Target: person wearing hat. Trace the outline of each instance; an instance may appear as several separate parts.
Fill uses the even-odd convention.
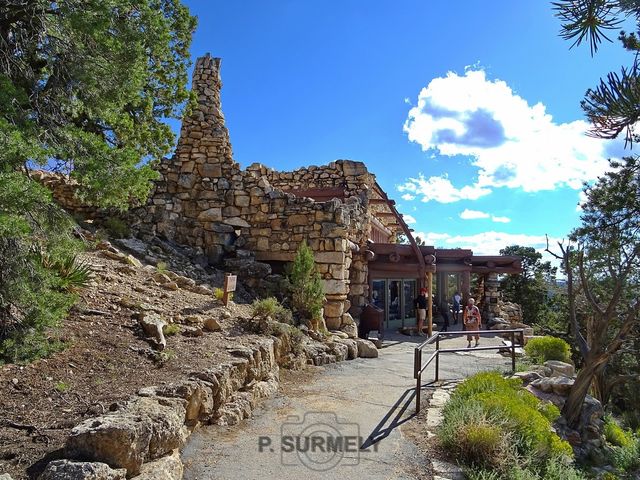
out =
[[[475,301],[473,298],[469,298],[466,306],[463,312],[463,323],[466,330],[473,331],[477,331],[481,329],[481,317],[480,312],[477,306],[475,306]],[[468,344],[467,348],[470,348],[471,346],[472,337],[475,337],[475,346],[477,347],[479,343],[479,334],[473,334],[475,335],[468,334],[467,336]]]
[[[420,295],[414,300],[414,305],[417,310],[417,327],[418,335],[424,336],[423,330],[423,324],[426,318],[428,304],[426,295],[427,291],[425,288],[420,288]]]

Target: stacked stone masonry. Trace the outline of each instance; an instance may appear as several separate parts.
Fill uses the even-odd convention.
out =
[[[173,157],[162,162],[159,168],[161,176],[147,206],[133,213],[138,222],[134,226],[143,239],[157,235],[181,244],[199,248],[212,264],[220,265],[229,258],[252,258],[272,262],[292,261],[301,242],[307,242],[314,252],[317,266],[324,282],[326,298],[325,321],[329,329],[350,329],[353,324],[351,313],[358,314],[368,294],[367,263],[360,253],[366,245],[369,229],[368,200],[376,180],[361,162],[339,160],[322,167],[311,167],[289,172],[278,172],[255,163],[243,171],[233,159],[232,149],[220,102],[220,59],[207,56],[198,59],[195,66],[192,87],[197,97],[197,104],[190,116],[184,118],[176,151]],[[325,201],[315,201],[295,192],[314,188],[340,188],[344,194]]]

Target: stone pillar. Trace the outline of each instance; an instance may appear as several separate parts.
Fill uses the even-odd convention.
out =
[[[499,282],[497,273],[492,272],[487,274],[484,283],[484,295],[482,308],[483,310],[483,320],[487,321],[499,316],[500,307],[499,306]]]
[[[220,263],[225,252],[232,248],[238,229],[249,225],[239,221],[229,222],[227,217],[233,217],[238,201],[228,198],[229,189],[241,189],[243,185],[239,167],[233,160],[230,140],[221,108],[220,95],[222,84],[220,77],[220,59],[207,55],[196,60],[191,88],[196,98],[196,103],[190,115],[183,118],[180,135],[174,156],[161,162],[159,168],[162,178],[159,182],[147,208],[151,228],[140,228],[146,233],[157,234],[181,244],[202,248],[211,263]]]

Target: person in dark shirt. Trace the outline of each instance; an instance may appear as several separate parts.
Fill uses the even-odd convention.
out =
[[[443,321],[443,326],[442,331],[445,332],[447,331],[450,323],[449,308],[448,302],[445,300],[443,300],[440,306],[440,313],[442,317]]]
[[[417,311],[417,327],[418,335],[424,336],[423,330],[423,324],[426,318],[427,308],[428,307],[426,295],[427,291],[424,287],[420,291],[420,295],[415,299],[414,304]]]

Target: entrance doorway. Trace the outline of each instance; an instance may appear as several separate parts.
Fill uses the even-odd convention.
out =
[[[414,306],[414,300],[417,295],[417,279],[378,279],[372,281],[372,304],[384,311],[385,329],[398,329],[407,326],[415,326],[416,322],[416,312]]]

